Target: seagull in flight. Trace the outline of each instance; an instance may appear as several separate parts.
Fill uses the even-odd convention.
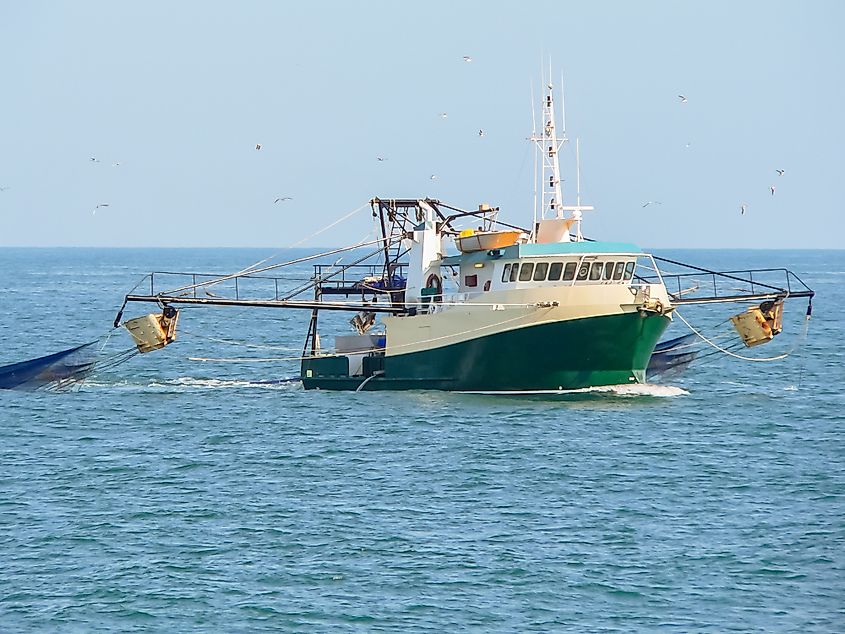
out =
[[[741,215],[744,215],[747,209],[747,204],[743,203],[741,205]]]
[[[771,185],[770,188],[771,195],[774,196],[775,194],[776,189],[774,185]]]
[[[443,112],[439,114],[442,119],[446,119],[448,117],[448,113],[444,112]]]
[[[464,55],[466,56],[463,56],[463,61],[467,62],[468,63],[473,61],[472,57],[468,56]]]
[[[658,205],[662,205],[662,202],[660,201],[648,201],[643,204],[642,203],[642,208],[644,208],[652,204]]]
[[[93,162],[100,162],[100,160],[95,157],[90,157],[90,161]]]
[[[433,174],[430,176],[430,180],[435,180],[437,179],[437,175]]]
[[[685,103],[687,102],[687,98],[685,95],[681,94],[682,95],[678,95],[678,99],[679,98],[681,103]]]
[[[274,200],[274,204],[287,201],[292,200],[292,197],[286,196],[284,197],[278,197]]]
[[[388,160],[388,159],[384,157],[378,156],[377,159],[379,162],[383,162]]]
[[[478,134],[479,137],[481,137],[485,136],[485,131],[484,133],[483,129],[479,129]]]
[[[255,147],[256,150],[260,150],[262,146],[260,145],[262,144],[256,144]]]
[[[783,169],[776,169],[776,173],[777,172],[779,176],[783,176],[785,172],[785,170]]]
[[[111,206],[107,203],[101,203],[97,205],[92,212],[92,216],[96,214],[96,210],[102,207],[104,207],[103,208]]]

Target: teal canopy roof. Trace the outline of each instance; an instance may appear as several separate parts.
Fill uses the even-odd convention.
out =
[[[584,241],[582,242],[563,242],[536,244],[519,244],[500,249],[501,255],[496,258],[515,259],[538,256],[597,254],[641,254],[643,249],[631,243],[615,242]],[[456,265],[462,262],[492,259],[486,250],[451,256],[443,259],[442,264],[447,265]]]

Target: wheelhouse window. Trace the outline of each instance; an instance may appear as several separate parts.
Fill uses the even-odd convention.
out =
[[[503,281],[501,282],[508,282],[509,280],[510,273],[511,267],[511,263],[507,263],[504,267],[501,280]]]
[[[586,280],[589,274],[590,268],[590,264],[585,262],[580,265],[578,272],[577,279],[579,281]]]
[[[613,281],[617,281],[621,280],[624,272],[625,266],[625,262],[620,261],[616,263],[613,275]]]
[[[521,281],[529,281],[531,280],[534,268],[534,263],[523,263],[521,266],[518,279]]]
[[[526,282],[557,281],[561,280],[566,281],[629,281],[633,278],[636,261],[601,261],[559,262],[522,262],[507,263],[503,266],[501,279],[503,283],[519,281]]]

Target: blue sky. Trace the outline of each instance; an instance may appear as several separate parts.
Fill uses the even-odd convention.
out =
[[[374,197],[431,196],[467,209],[485,201],[502,207],[502,219],[528,226],[532,214],[531,83],[539,84],[541,60],[548,59],[565,77],[568,155],[564,163],[564,196],[572,202],[574,138],[581,138],[582,201],[597,208],[585,218],[584,233],[595,238],[632,241],[648,247],[840,248],[842,158],[845,141],[842,108],[845,85],[845,46],[839,30],[845,22],[845,2],[441,2],[377,2],[311,3],[263,2],[3,2],[0,6],[0,63],[4,85],[0,112],[0,246],[290,246]],[[360,238],[371,228],[365,211],[302,246],[338,246]]]

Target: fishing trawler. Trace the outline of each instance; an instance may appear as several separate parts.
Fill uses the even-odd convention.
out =
[[[195,290],[220,281],[214,277],[163,293],[152,287],[148,295],[127,295],[126,302],[153,301],[165,307],[180,304],[278,306],[312,311],[301,361],[301,382],[306,389],[357,390],[433,389],[478,392],[542,393],[608,385],[643,383],[655,349],[679,304],[721,301],[783,301],[790,291],[751,280],[749,292],[727,298],[717,290],[696,298],[685,297],[678,274],[678,293],[669,292],[654,257],[633,244],[587,240],[582,233],[583,213],[593,209],[580,201],[580,160],[578,164],[576,204],[564,206],[559,156],[567,138],[558,132],[553,85],[549,84],[543,97],[539,128],[530,137],[537,150],[539,182],[531,227],[520,227],[499,221],[497,208],[484,204],[466,211],[431,198],[408,199],[374,198],[369,203],[381,233],[373,253],[341,268],[317,263],[311,283],[296,293],[313,290],[313,301],[298,300],[292,295],[265,300],[204,297]],[[349,310],[358,313],[352,320],[353,333],[336,335],[334,349],[323,349],[318,317],[323,310]],[[688,360],[688,353],[677,352],[677,346],[664,346],[659,353],[676,361]],[[774,318],[763,321],[772,333],[779,328]],[[790,296],[813,296],[806,287]],[[246,272],[247,277],[266,272],[262,269]],[[377,257],[378,264],[365,264],[370,257]]]
[[[576,204],[564,205],[559,156],[567,140],[564,123],[557,124],[553,86],[549,83],[542,101],[541,115],[529,140],[536,146],[535,171],[538,175],[532,223],[527,228],[500,221],[498,208],[483,204],[468,211],[432,198],[374,198],[368,203],[380,235],[377,239],[277,264],[257,265],[229,275],[188,273],[173,287],[173,273],[152,272],[141,283],[148,291],[126,294],[113,326],[127,326],[140,353],[161,349],[175,340],[179,305],[299,309],[311,312],[300,362],[300,379],[305,389],[350,390],[442,390],[489,393],[540,394],[612,385],[645,383],[649,372],[688,365],[696,356],[690,334],[658,343],[682,304],[745,303],[751,307],[732,318],[742,345],[749,347],[770,341],[781,330],[782,304],[786,298],[813,298],[813,291],[788,269],[719,272],[653,256],[633,244],[586,239],[582,231],[583,215],[594,207],[581,204],[579,147],[576,141]],[[322,311],[351,311],[351,331],[335,335],[333,348],[325,348],[319,327]],[[270,271],[315,260],[314,272],[307,284],[291,289]],[[128,303],[155,302],[163,312],[121,321]],[[354,256],[350,264],[324,262],[342,253]],[[657,264],[683,268],[668,275]],[[720,346],[693,329],[701,340]]]

